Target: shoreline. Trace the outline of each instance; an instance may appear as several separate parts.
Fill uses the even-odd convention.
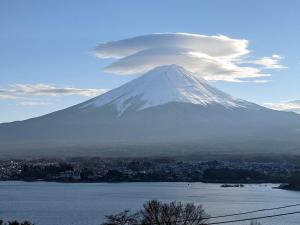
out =
[[[186,183],[191,184],[195,183],[212,184],[219,184],[220,186],[225,184],[232,185],[238,184],[247,185],[251,185],[270,184],[277,185],[279,186],[275,188],[282,189],[284,189],[279,187],[281,184],[277,182],[264,181],[258,182],[240,182],[216,181],[68,181],[48,180],[0,180],[0,182],[15,182],[36,183],[40,182],[47,183],[53,183],[74,184],[91,184],[95,183],[95,184],[99,183],[100,184],[104,183],[108,184],[127,183]]]
[[[282,184],[280,185],[279,185],[278,189],[286,190],[293,191],[300,191],[300,186],[296,186],[289,184]]]

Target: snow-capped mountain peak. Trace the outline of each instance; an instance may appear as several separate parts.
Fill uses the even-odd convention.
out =
[[[81,108],[85,108],[94,107],[98,108],[112,103],[117,109],[119,113],[122,113],[128,109],[140,110],[172,102],[189,103],[205,106],[212,104],[217,104],[226,107],[249,107],[251,103],[233,97],[211,86],[205,81],[181,67],[176,65],[159,66],[136,79],[135,79],[119,87],[97,97],[92,99],[81,106]]]

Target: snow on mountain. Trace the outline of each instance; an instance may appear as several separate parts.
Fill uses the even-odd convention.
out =
[[[237,99],[211,86],[205,81],[181,67],[176,65],[159,66],[144,75],[111,91],[97,97],[82,105],[81,108],[85,108],[94,107],[98,108],[108,104],[112,104],[116,106],[119,113],[121,114],[128,109],[142,110],[151,107],[173,102],[177,102],[197,104],[204,106],[215,104],[221,105],[227,108],[236,107],[241,108],[245,108],[256,105],[243,100]]]

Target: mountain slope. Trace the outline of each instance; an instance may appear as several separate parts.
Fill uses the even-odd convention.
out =
[[[90,100],[66,109],[40,117],[24,121],[4,124],[0,124],[0,150],[3,155],[56,155],[62,154],[71,155],[87,155],[128,156],[194,154],[204,152],[210,152],[215,154],[228,152],[233,153],[257,153],[270,152],[277,153],[284,152],[297,153],[300,148],[300,116],[294,113],[283,112],[271,110],[249,102],[235,98],[214,88],[201,79],[197,78],[192,74],[177,66],[172,65],[157,68],[138,78],[118,88]]]
[[[221,105],[227,108],[234,107],[242,108],[253,107],[258,108],[249,102],[237,99],[209,85],[203,80],[182,68],[176,65],[170,65],[168,66],[164,66],[158,67],[147,73],[141,77],[130,82],[103,95],[97,97],[82,106],[82,108],[94,107],[98,108],[108,104],[112,104],[116,106],[117,110],[121,113],[130,108],[137,110],[140,110],[172,102],[190,103],[205,106],[212,104],[216,104]]]

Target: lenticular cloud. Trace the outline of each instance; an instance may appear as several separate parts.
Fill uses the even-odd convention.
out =
[[[261,77],[270,76],[270,74],[261,72],[264,69],[271,69],[259,67],[259,60],[244,60],[249,54],[248,41],[243,39],[233,39],[222,35],[214,36],[208,36],[195,34],[181,33],[167,33],[163,34],[153,34],[104,43],[99,45],[95,49],[95,53],[98,58],[114,58],[117,60],[105,68],[106,72],[124,75],[133,74],[139,74],[144,73],[158,66],[173,64],[177,64],[198,75],[208,80],[222,80],[236,82],[241,82],[247,79],[256,79]],[[277,68],[282,68],[279,64]]]

